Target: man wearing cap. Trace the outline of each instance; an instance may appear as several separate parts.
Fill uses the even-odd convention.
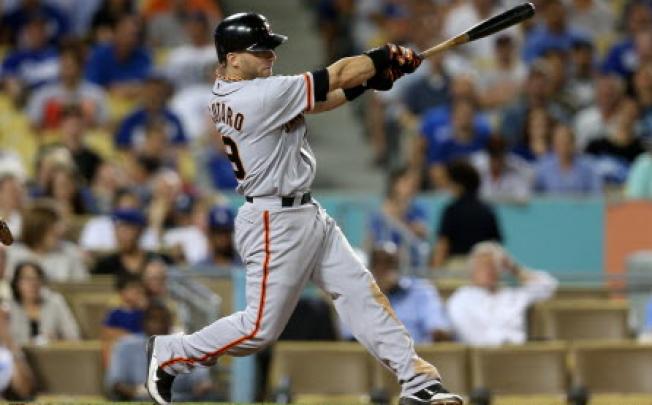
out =
[[[153,258],[160,256],[156,253],[142,249],[139,244],[141,236],[146,226],[146,219],[143,213],[137,209],[119,209],[114,211],[112,216],[115,226],[115,234],[117,245],[117,252],[104,257],[97,262],[92,272],[94,274],[112,274],[116,276],[120,276],[128,273],[137,274],[141,274],[146,263]]]
[[[210,210],[208,219],[209,231],[209,256],[202,264],[220,267],[226,267],[241,264],[240,259],[235,250],[233,242],[234,218],[234,213],[230,208],[223,206],[215,206]]]

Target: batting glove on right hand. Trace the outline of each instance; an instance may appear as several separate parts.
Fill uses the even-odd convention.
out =
[[[393,83],[401,77],[403,76],[403,72],[402,72],[397,68],[389,67],[377,73],[374,76],[367,80],[365,87],[372,89],[383,91],[389,90],[393,87]]]

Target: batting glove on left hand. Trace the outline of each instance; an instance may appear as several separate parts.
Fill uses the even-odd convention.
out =
[[[389,52],[390,52],[391,66],[398,69],[405,74],[413,73],[421,64],[422,60],[413,49],[393,44],[388,44]]]

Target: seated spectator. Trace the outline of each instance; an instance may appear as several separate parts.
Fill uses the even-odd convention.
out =
[[[20,48],[8,53],[3,62],[0,77],[3,81],[10,96],[16,101],[22,96],[25,90],[32,91],[45,84],[54,81],[58,74],[58,53],[56,49],[48,45],[46,21],[43,15],[30,16],[27,23],[20,33],[23,38]]]
[[[625,182],[630,165],[640,154],[645,152],[643,141],[635,133],[635,126],[638,110],[636,104],[631,100],[625,100],[621,105],[619,109],[618,118],[615,129],[607,129],[606,136],[592,140],[586,147],[586,154],[595,156],[595,163],[597,170],[600,174],[605,182],[620,184]]]
[[[651,145],[647,143],[647,151],[639,156],[634,162],[631,167],[627,178],[624,191],[625,197],[632,199],[652,199],[652,152]]]
[[[582,106],[579,98],[581,94],[572,92],[569,86],[569,76],[571,72],[569,68],[569,58],[571,54],[570,50],[561,49],[557,47],[552,47],[543,53],[542,60],[547,65],[548,73],[548,91],[550,95],[550,100],[567,112],[569,118],[575,115]]]
[[[551,46],[564,51],[570,51],[572,45],[576,40],[588,37],[587,33],[581,33],[577,29],[567,22],[567,14],[562,0],[548,0],[543,5],[543,22],[531,30],[526,37],[523,46],[523,59],[529,63],[542,56]]]
[[[526,126],[522,136],[517,142],[513,150],[514,154],[531,163],[535,162],[542,157],[549,153],[554,123],[553,119],[544,108],[533,108],[527,112]]]
[[[22,221],[22,212],[26,199],[26,192],[23,178],[10,170],[0,172],[0,217],[5,220],[15,239],[19,239],[21,235]]]
[[[584,39],[580,39],[573,42],[570,52],[570,58],[572,65],[567,84],[567,92],[572,95],[572,99],[574,103],[574,107],[579,110],[589,107],[595,102],[595,87],[596,73],[594,44],[588,40]],[[562,64],[566,70],[567,68],[565,59]]]
[[[170,39],[174,44],[158,43],[159,45],[166,46],[175,45],[179,43],[187,43],[188,39],[184,34],[182,24],[189,15],[203,14],[207,18],[210,26],[215,26],[223,16],[219,1],[209,0],[144,0],[140,8],[140,12],[148,21],[151,33],[150,37],[158,35],[170,35],[167,33],[178,33],[181,40]]]
[[[639,109],[639,115],[637,125],[637,131],[642,137],[652,138],[652,63],[646,65],[642,65],[636,72],[633,79],[633,83],[635,96]]]
[[[155,335],[163,335],[171,333],[172,322],[170,313],[164,305],[154,303],[150,305],[145,309],[142,320],[144,332],[121,337],[112,348],[109,365],[105,378],[105,386],[108,392],[110,399],[122,401],[149,401],[150,397],[145,388],[145,383],[147,372],[147,363],[146,348],[148,337]],[[209,368],[197,367],[190,373],[179,375],[172,387],[172,401],[206,401],[211,399],[209,395],[212,389],[212,385]]]
[[[205,69],[201,82],[184,84],[184,86],[175,92],[170,102],[170,108],[172,112],[178,116],[190,142],[204,142],[208,143],[215,140],[221,144],[220,136],[214,136],[217,131],[211,117],[210,112],[206,107],[214,96],[211,92],[206,92],[206,88],[212,88],[215,80],[215,72],[211,69]],[[216,51],[212,49],[213,54]],[[212,57],[214,63],[214,54]]]
[[[102,335],[103,339],[113,341],[119,337],[128,334],[135,334],[143,332],[143,321],[144,309],[148,304],[143,282],[140,275],[130,274],[124,274],[116,278],[115,286],[120,298],[120,306],[109,311],[103,323]]]
[[[626,86],[624,81],[619,76],[613,75],[605,75],[597,78],[595,82],[595,104],[582,110],[575,116],[573,125],[577,140],[577,144],[578,150],[585,150],[586,146],[593,140],[599,138],[604,137],[606,133],[615,130],[617,124],[620,107],[625,95]]]
[[[225,148],[221,140],[216,139],[217,137],[213,136],[209,141],[212,147],[206,148],[204,157],[205,161],[205,166],[210,176],[210,182],[213,188],[219,191],[232,192],[235,190],[238,184],[234,173],[232,164],[225,152]]]
[[[56,340],[80,340],[79,328],[75,319],[62,296],[46,287],[46,276],[40,265],[35,262],[21,262],[16,265],[11,283],[13,299],[9,304],[10,316],[10,328],[13,339],[18,345],[25,345],[30,343],[41,344]]]
[[[499,131],[505,138],[508,144],[512,147],[517,147],[523,144],[522,136],[527,130],[531,116],[531,111],[542,109],[554,120],[567,120],[570,114],[560,105],[553,101],[550,90],[551,86],[550,82],[552,74],[551,70],[546,62],[541,59],[531,65],[527,78],[524,84],[521,96],[503,110],[500,118]],[[521,156],[529,160],[529,157]]]
[[[18,262],[31,261],[38,263],[43,269],[47,280],[54,282],[61,282],[84,281],[88,279],[88,271],[84,262],[81,250],[75,244],[62,240],[66,227],[61,211],[57,204],[47,199],[35,202],[25,210],[22,223],[20,242],[12,244],[7,251],[7,265],[10,272],[7,276],[13,278],[13,270]]]
[[[12,401],[27,401],[32,399],[36,386],[35,376],[28,363],[25,355],[12,336],[10,325],[11,315],[6,307],[8,301],[2,300],[0,306],[0,399]]]
[[[444,58],[442,54],[436,54],[428,59],[429,75],[421,77],[416,81],[410,84],[405,91],[401,100],[409,112],[418,118],[429,109],[449,104],[451,97],[451,93],[452,79],[450,69],[444,62]]]
[[[90,184],[90,189],[98,213],[106,215],[111,213],[114,208],[114,202],[116,201],[120,191],[129,187],[134,187],[135,193],[139,196],[143,194],[139,190],[144,187],[143,183],[139,183],[137,179],[129,177],[124,166],[119,162],[103,160],[98,166],[94,176]]]
[[[499,13],[500,9],[499,3],[491,0],[476,0],[465,2],[457,2],[451,10],[446,14],[442,29],[443,34],[446,38],[455,36],[473,26],[490,17]],[[493,48],[491,39],[487,38],[476,41],[463,48],[456,49],[456,52],[462,54],[472,62],[480,64],[490,58]],[[513,33],[517,31],[513,28],[507,32]]]
[[[87,128],[81,108],[77,106],[67,106],[61,111],[60,136],[61,144],[68,150],[74,161],[77,170],[84,180],[86,184],[90,184],[93,180],[99,167],[102,162],[102,158],[96,153],[85,145],[84,140]]]
[[[145,294],[150,305],[156,303],[164,305],[172,313],[172,327],[175,332],[184,332],[185,328],[183,324],[183,318],[180,311],[187,310],[184,303],[176,300],[170,293],[168,286],[168,266],[164,261],[159,258],[154,258],[147,263],[142,274],[142,278]]]
[[[91,21],[91,32],[90,39],[95,43],[102,43],[106,44],[111,42],[114,35],[114,31],[118,23],[123,17],[133,15],[135,10],[135,3],[131,1],[111,0],[102,0],[101,5],[96,9]]]
[[[535,168],[535,191],[542,193],[564,195],[596,195],[602,192],[602,181],[591,161],[576,152],[574,134],[568,126],[559,123],[553,131],[552,153],[540,159]]]
[[[60,145],[47,145],[39,149],[36,159],[36,164],[35,173],[29,185],[29,195],[34,198],[39,198],[44,196],[47,185],[51,180],[52,174],[56,167],[63,166],[70,168],[74,167],[74,161],[69,151],[64,147]]]
[[[137,95],[141,91],[138,82],[145,80],[149,74],[152,67],[152,61],[148,50],[141,46],[141,23],[137,16],[129,15],[122,15],[116,24],[113,38],[110,43],[97,45],[92,51],[87,64],[85,73],[87,80],[108,89],[117,96],[128,97]]]
[[[595,40],[607,39],[612,35],[616,27],[616,15],[608,2],[591,0],[572,0],[566,4],[568,16],[568,20],[572,22],[572,25],[587,33]]]
[[[488,121],[480,121],[476,116],[476,107],[473,101],[466,99],[458,99],[453,102],[450,121],[446,125],[432,128],[432,116],[425,115],[421,134],[426,138],[427,146],[427,156],[426,160],[428,165],[431,183],[438,188],[442,188],[446,186],[445,165],[453,160],[467,157],[473,153],[482,150],[485,146],[490,131]]]
[[[622,40],[614,44],[608,52],[602,64],[601,69],[603,73],[620,75],[623,79],[628,80],[638,67],[638,59],[634,41],[635,36],[641,31],[648,30],[652,22],[652,9],[649,2],[645,0],[636,0],[628,3],[625,10],[625,23],[626,35]]]
[[[162,247],[167,250],[171,249],[175,258],[175,262],[193,264],[198,263],[207,257],[208,253],[208,241],[205,233],[206,223],[206,209],[202,203],[194,196],[190,194],[181,194],[176,200],[173,213],[171,226],[162,234]]]
[[[529,270],[514,261],[500,245],[490,242],[483,242],[473,247],[468,263],[472,277],[472,285],[461,287],[454,292],[447,302],[447,309],[457,337],[462,343],[474,346],[498,346],[504,344],[522,344],[527,340],[526,317],[528,307],[534,303],[548,299],[553,296],[558,284],[556,280],[546,272]],[[512,275],[520,284],[515,287],[501,287],[499,283],[503,275]]]
[[[532,193],[534,174],[533,169],[526,161],[515,155],[508,152],[505,140],[500,135],[492,135],[489,139],[486,149],[471,156],[470,162],[478,172],[481,180],[480,192],[481,198],[492,200],[502,200],[516,202],[523,202],[528,201]]]
[[[143,107],[138,109],[130,114],[122,121],[116,134],[115,141],[117,147],[121,149],[138,149],[142,147],[145,142],[145,134],[148,123],[161,123],[166,129],[167,142],[175,146],[185,145],[187,140],[184,129],[178,116],[167,107],[170,91],[170,87],[166,80],[161,77],[151,76],[146,80],[142,95],[142,103]]]
[[[228,267],[240,264],[240,260],[234,244],[233,236],[235,215],[231,209],[225,206],[215,206],[209,211],[208,218],[208,226],[209,230],[208,234],[209,252],[209,256],[201,264],[219,267]]]
[[[420,344],[451,339],[452,328],[444,309],[444,305],[435,287],[425,279],[401,276],[397,246],[388,241],[376,246],[371,250],[369,268],[373,275],[380,290],[387,298],[398,319],[402,322],[416,343]],[[341,323],[342,336],[346,339],[352,339],[353,335],[345,324]]]
[[[92,127],[106,123],[108,116],[108,107],[103,89],[98,86],[83,79],[83,59],[82,50],[78,47],[68,47],[62,49],[59,58],[59,76],[57,81],[39,88],[30,98],[26,111],[33,125],[38,128],[49,129],[58,129],[61,125],[66,108],[73,106],[78,106],[80,114],[85,124]]]
[[[6,248],[3,244],[0,248],[0,310],[2,305],[8,303],[12,298],[12,294],[10,286],[10,280],[6,277],[7,271],[6,267],[7,261],[7,255]]]
[[[142,274],[144,267],[149,260],[160,256],[154,252],[143,249],[140,244],[141,238],[146,227],[147,223],[145,216],[138,208],[123,208],[115,210],[112,216],[114,223],[114,229],[117,252],[108,255],[98,260],[95,266],[92,270],[93,274],[111,274],[119,278],[127,274],[133,274],[138,275]]]
[[[129,152],[134,154],[132,158],[137,160],[151,162],[151,164],[159,168],[167,167],[176,170],[178,161],[176,150],[171,144],[168,137],[168,127],[166,123],[160,120],[148,121],[146,125],[143,129],[143,135],[138,144],[129,146]]]
[[[398,248],[401,266],[413,270],[422,270],[428,266],[429,248],[427,239],[428,233],[426,223],[426,215],[424,207],[414,201],[418,185],[418,176],[407,168],[400,168],[389,174],[385,199],[380,210],[371,215],[368,231],[368,239],[371,247],[386,242],[391,242]]]
[[[87,221],[82,230],[79,241],[80,246],[86,251],[100,254],[116,250],[118,246],[116,239],[116,223],[111,214],[92,217]],[[112,202],[111,206],[116,208],[112,211],[133,210],[138,210],[142,209],[141,200],[135,190],[127,188],[123,188],[117,191]],[[146,230],[141,237],[139,244],[146,249],[156,249],[155,243],[146,244],[156,239]]]
[[[51,45],[56,45],[70,30],[70,23],[68,17],[57,7],[44,0],[20,0],[13,3],[18,5],[12,9],[7,9],[0,22],[1,31],[3,39],[7,39],[10,43],[15,45],[20,43],[21,39],[21,32],[37,17],[43,21],[43,25],[48,28],[44,40]],[[10,2],[5,2],[5,7],[9,8]]]
[[[67,166],[56,166],[52,172],[46,185],[43,196],[51,199],[57,203],[65,220],[70,220],[72,216],[92,214],[95,210],[91,192],[86,188],[82,186],[82,181],[75,169]]]
[[[183,38],[177,37],[182,40],[174,45],[176,46],[171,50],[166,62],[165,69],[166,74],[178,89],[197,84],[204,84],[207,73],[212,73],[215,65],[215,48],[211,38],[211,28],[207,16],[201,13],[195,13],[186,16],[183,20],[183,31],[188,40],[183,41]]]
[[[482,71],[478,78],[479,82],[481,97],[483,106],[490,108],[499,108],[505,106],[517,98],[527,75],[527,68],[520,59],[517,52],[516,39],[513,35],[503,34],[497,35],[493,45],[493,54],[490,66]]]
[[[479,199],[478,194],[480,186],[480,178],[478,172],[469,164],[463,161],[455,161],[448,164],[446,168],[450,191],[454,199],[444,209],[440,218],[436,244],[433,253],[432,267],[437,268],[442,267],[451,256],[468,254],[476,243],[489,240],[502,242],[502,238],[497,218],[492,208]]]

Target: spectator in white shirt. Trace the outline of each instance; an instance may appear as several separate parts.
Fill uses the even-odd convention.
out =
[[[508,152],[506,141],[499,135],[492,135],[489,139],[485,150],[472,155],[470,161],[479,173],[481,180],[480,194],[483,198],[494,201],[525,202],[531,197],[534,180],[534,170],[525,160],[514,154]]]
[[[447,307],[449,315],[458,339],[463,343],[474,346],[495,346],[505,344],[520,344],[526,342],[526,313],[529,306],[536,302],[548,299],[554,294],[558,284],[557,280],[546,272],[529,270],[515,262],[499,244],[492,242],[482,242],[473,247],[469,260],[469,266],[472,272],[472,285],[459,288],[448,300]],[[504,274],[512,274],[518,281],[519,285],[515,287],[499,287],[500,276]]]

